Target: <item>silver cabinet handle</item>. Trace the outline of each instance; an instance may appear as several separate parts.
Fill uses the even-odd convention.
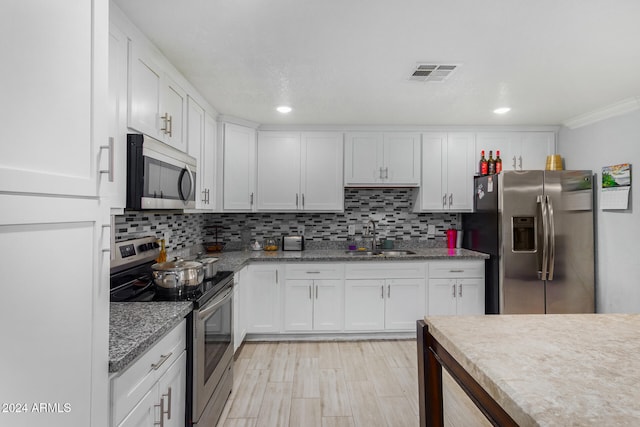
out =
[[[305,204],[305,196],[303,192],[302,194],[302,208],[304,208]]]
[[[253,206],[254,202],[254,195],[253,191],[250,195],[250,205]]]
[[[169,117],[168,113],[165,113],[161,118],[164,122],[164,127],[159,130],[163,131],[165,135],[168,134],[169,134]]]
[[[318,298],[318,287],[320,286],[316,285],[315,286],[315,297],[317,301]]]
[[[523,161],[522,156],[519,156],[519,169],[522,170],[523,170]]]
[[[383,168],[385,169],[385,177],[383,178],[387,179],[389,178],[388,171],[388,167]]]
[[[380,179],[384,179],[383,172],[383,168],[382,165],[379,169],[379,177]]]
[[[159,369],[161,365],[162,365],[172,356],[172,352],[169,353],[165,355],[161,355],[161,357],[159,361],[151,365],[151,367],[154,371],[155,370]]]
[[[164,427],[164,412],[165,414],[164,407],[164,398],[161,398],[160,400],[160,404],[158,405],[154,405],[154,407],[158,408],[159,406],[160,410],[160,421],[158,422],[154,422],[153,426],[158,425],[161,427]],[[154,414],[154,419],[155,419],[155,415]]]
[[[308,271],[305,273],[310,274],[319,274],[322,272],[318,271]]]
[[[516,156],[513,156],[513,170],[516,170]]]
[[[449,206],[450,208],[453,204],[453,195],[454,194],[450,193],[449,198]]]
[[[275,279],[277,285],[278,282],[278,270],[276,270],[275,273],[276,274]]]
[[[309,298],[310,300],[314,299],[312,297],[312,287],[313,286],[309,285]]]
[[[384,285],[382,285],[381,288],[381,299],[384,299]]]
[[[170,420],[171,418],[171,412],[172,402],[171,404],[172,398],[172,390],[170,386],[167,393],[162,395],[167,397],[167,411],[163,413],[167,414],[167,419]]]
[[[456,286],[454,283],[452,286],[452,297],[455,298],[456,296]]]
[[[201,201],[206,204],[207,202],[207,191],[206,189],[201,191],[202,195]]]
[[[296,195],[296,203],[295,201],[296,207],[298,207],[299,201],[299,196],[297,192]]]
[[[449,270],[450,273],[462,273],[465,271],[463,270]]]
[[[447,207],[446,206],[446,203],[447,195],[445,194],[443,195],[442,204],[443,208]]]
[[[464,296],[462,294],[462,284],[458,284],[459,289],[458,296],[460,297]]]
[[[101,151],[106,149],[109,153],[109,157],[108,162],[109,165],[107,170],[102,170],[98,171],[102,174],[108,174],[108,182],[114,182],[114,138],[109,136],[108,141],[108,145],[103,145],[99,147]]]
[[[390,298],[390,285],[387,285],[388,292],[387,294],[387,298]]]

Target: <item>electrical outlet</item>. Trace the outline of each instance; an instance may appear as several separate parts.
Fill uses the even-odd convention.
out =
[[[431,235],[431,236],[435,235],[435,225],[431,224],[427,226],[427,235]]]
[[[354,236],[356,232],[356,228],[355,224],[350,224],[352,225],[348,225],[348,235],[350,236]]]

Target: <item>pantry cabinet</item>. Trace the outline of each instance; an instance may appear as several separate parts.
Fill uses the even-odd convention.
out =
[[[223,160],[223,209],[227,211],[255,211],[255,200],[256,139],[256,129],[228,123],[224,123]]]
[[[257,158],[257,210],[265,211],[342,211],[344,202],[342,161],[343,157],[343,142],[341,133],[315,132],[265,132],[258,133]]]
[[[409,331],[414,329],[416,319],[424,317],[425,313],[425,291],[426,263],[418,262],[400,263],[359,263],[345,265],[345,331]]]
[[[446,211],[454,211],[461,212],[473,210],[473,175],[475,158],[474,153],[474,134],[465,132],[455,133],[449,133],[431,132],[422,134],[422,182],[416,206],[417,210],[429,212]]]
[[[248,316],[247,333],[276,333],[280,332],[281,326],[281,310],[280,297],[281,281],[283,277],[282,265],[275,265],[255,264],[248,267],[248,271],[246,285],[246,311]]]
[[[420,134],[408,132],[389,133],[373,132],[367,133],[347,133],[345,138],[345,158],[344,162],[345,176],[344,185],[365,187],[370,186],[420,186]]]
[[[476,147],[477,159],[479,160],[481,150],[485,150],[485,157],[489,158],[489,151],[492,151],[494,159],[499,149],[502,162],[503,170],[507,171],[512,170],[541,170],[545,168],[546,160],[547,156],[555,153],[555,133],[552,131],[506,131],[502,132],[478,132],[476,138]],[[477,163],[474,170],[479,173]]]
[[[129,96],[128,123],[130,128],[160,140],[182,151],[187,152],[187,143],[185,133],[187,109],[187,94],[173,78],[161,68],[159,54],[154,54],[131,40],[129,44],[130,53],[129,60]]]
[[[299,331],[340,331],[343,326],[343,284],[344,268],[342,264],[289,264],[285,266],[284,313],[284,332]]]
[[[480,315],[485,313],[485,292],[484,261],[449,261],[445,262],[430,262],[428,285],[428,315]]]

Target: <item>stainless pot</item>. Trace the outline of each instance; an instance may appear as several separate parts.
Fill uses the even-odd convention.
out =
[[[195,260],[203,265],[204,273],[204,279],[209,279],[213,277],[217,272],[217,264],[218,258],[212,257],[205,257],[201,258],[198,258]]]
[[[157,263],[152,265],[154,282],[161,288],[178,290],[189,290],[190,288],[199,286],[203,282],[204,276],[204,270],[203,266],[200,262],[192,261],[184,261],[180,260],[171,262]]]

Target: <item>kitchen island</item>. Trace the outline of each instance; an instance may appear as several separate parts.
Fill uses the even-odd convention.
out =
[[[514,315],[446,317],[428,316],[418,323],[418,354],[420,390],[420,425],[449,425],[444,420],[451,418],[451,388],[464,392],[470,398],[467,403],[475,402],[472,409],[490,419],[497,425],[542,426],[599,426],[640,425],[640,417],[640,315],[608,314],[577,314],[573,315]],[[476,419],[478,425],[492,425],[487,420]]]

